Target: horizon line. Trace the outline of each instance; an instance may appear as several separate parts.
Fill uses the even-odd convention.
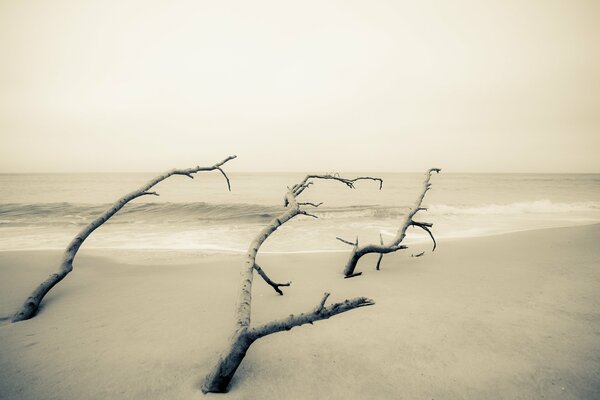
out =
[[[334,171],[328,172],[311,170],[299,171],[276,171],[272,170],[268,171],[263,170],[249,171],[230,170],[226,173],[259,174],[289,174],[328,173],[353,174],[359,173],[362,174],[416,174],[426,172],[422,170],[404,171],[352,171],[348,170],[344,171]],[[153,171],[76,171],[72,172],[62,171],[45,172],[35,171],[20,171],[8,172],[0,171],[0,175],[25,175],[30,174],[47,175],[86,174],[158,174],[163,173],[168,170]],[[600,171],[596,172],[577,172],[573,171],[561,172],[551,171],[553,172],[525,171],[477,171],[473,172],[465,171],[445,171],[442,167],[442,173],[447,174],[537,174],[541,175],[545,174],[549,175],[568,174],[589,175],[600,174]]]

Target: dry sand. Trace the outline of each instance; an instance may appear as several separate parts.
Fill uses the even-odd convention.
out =
[[[276,280],[294,282],[282,298],[257,278],[254,285],[253,322],[258,323],[313,308],[325,290],[332,292],[331,301],[364,294],[378,303],[314,324],[267,337],[255,343],[238,371],[228,394],[207,397],[234,399],[487,399],[600,399],[600,225],[553,229],[441,242],[436,253],[413,259],[408,253],[385,256],[380,273],[373,270],[374,257],[361,263],[362,277],[344,280],[340,274],[347,254],[259,255],[259,263]],[[241,255],[203,256],[187,252],[135,252],[83,249],[76,261],[75,271],[48,296],[40,315],[29,321],[9,325],[7,320],[34,285],[56,268],[60,252],[0,252],[0,316],[5,317],[0,328],[0,398],[5,399],[204,399],[198,388],[231,332]]]

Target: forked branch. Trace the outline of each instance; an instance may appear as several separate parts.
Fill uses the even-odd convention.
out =
[[[312,324],[317,321],[327,319],[333,316],[361,307],[373,305],[376,303],[372,300],[364,297],[358,297],[326,306],[324,305],[330,293],[325,293],[321,301],[316,308],[309,312],[296,315],[293,314],[283,319],[270,322],[255,328],[249,329],[248,333],[252,338],[257,339],[273,333],[284,331],[288,331],[295,327],[307,324]]]
[[[255,263],[254,268],[267,284],[271,286],[279,295],[283,295],[283,292],[278,288],[283,287],[288,287],[290,286],[292,282],[291,281],[286,283],[277,283],[271,280],[261,267],[257,264],[256,265]]]
[[[319,207],[321,203],[298,202],[298,196],[304,192],[315,180],[334,180],[343,183],[350,188],[354,188],[354,183],[359,180],[369,180],[378,181],[380,189],[382,182],[380,178],[362,177],[351,179],[341,177],[338,175],[326,174],[324,175],[307,175],[302,181],[288,189],[284,202],[285,210],[262,229],[249,246],[241,273],[241,285],[237,305],[235,329],[228,347],[222,354],[212,371],[206,377],[201,388],[204,393],[211,392],[225,392],[235,372],[242,361],[247,351],[255,340],[273,333],[291,329],[294,327],[324,319],[356,308],[374,304],[372,300],[362,297],[352,299],[326,306],[325,305],[328,296],[327,292],[316,308],[311,312],[298,315],[293,315],[281,320],[273,321],[256,328],[251,328],[252,289],[254,270],[278,293],[282,295],[281,287],[287,286],[291,283],[281,284],[273,282],[256,262],[258,252],[263,243],[281,226],[299,214],[316,218],[317,216],[309,213],[300,207],[304,206]]]
[[[25,301],[17,313],[13,317],[12,322],[16,322],[32,318],[38,311],[41,301],[45,296],[55,285],[61,281],[72,271],[74,258],[83,243],[89,235],[107,221],[128,203],[136,198],[147,195],[159,196],[156,191],[150,191],[154,186],[173,175],[181,175],[193,178],[193,174],[204,171],[219,170],[226,178],[229,190],[230,190],[229,178],[221,168],[224,164],[237,157],[234,154],[211,166],[205,167],[198,166],[186,169],[174,169],[170,170],[165,173],[154,178],[136,190],[123,196],[101,215],[94,220],[78,233],[74,239],[70,242],[65,251],[58,272],[51,275],[35,289]]]
[[[436,241],[430,229],[433,225],[430,223],[414,221],[414,217],[418,212],[428,210],[421,205],[427,192],[431,187],[430,180],[433,172],[438,173],[442,170],[436,168],[432,168],[426,172],[426,177],[423,183],[422,189],[413,207],[409,210],[396,235],[388,244],[384,244],[383,239],[380,234],[380,245],[370,244],[363,246],[359,246],[358,242],[354,245],[348,261],[343,272],[346,278],[357,276],[362,273],[355,271],[357,264],[361,257],[367,254],[374,253],[378,253],[379,257],[375,269],[379,270],[383,255],[392,252],[407,248],[407,246],[401,244],[406,235],[407,229],[411,226],[419,227],[427,232],[433,241],[433,252],[436,247]],[[345,243],[350,244],[352,243],[339,238],[337,238]]]

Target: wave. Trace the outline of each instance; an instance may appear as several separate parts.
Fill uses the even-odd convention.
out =
[[[111,223],[146,223],[163,224],[168,223],[185,224],[208,223],[227,223],[232,222],[245,224],[264,223],[274,218],[282,212],[283,207],[265,205],[236,203],[230,204],[220,204],[199,202],[189,203],[156,203],[140,203],[128,205],[111,218]],[[64,203],[36,203],[30,204],[12,203],[0,205],[0,225],[9,225],[13,226],[43,224],[83,225],[102,214],[112,204],[98,204]],[[389,207],[360,205],[345,207],[320,207],[314,211],[322,219],[381,218],[397,216],[406,212],[406,208],[387,208]]]
[[[164,223],[198,222],[203,220],[224,221],[235,220],[249,222],[261,222],[270,219],[279,212],[279,207],[274,207],[250,204],[231,204],[191,203],[160,203],[143,203],[129,204],[111,218],[111,223],[132,223],[141,222]],[[112,204],[98,204],[66,203],[41,203],[29,204],[13,203],[0,205],[0,224],[20,224],[45,223],[84,224],[99,216],[109,208]]]
[[[156,202],[129,204],[111,218],[111,224],[167,224],[182,225],[215,224],[219,225],[242,224],[264,224],[281,213],[284,207],[267,205],[234,203],[230,204],[222,204],[198,202],[184,203]],[[65,225],[85,225],[109,208],[111,204],[98,204],[66,203],[46,203],[24,204],[18,203],[0,204],[0,226]],[[529,202],[517,202],[506,204],[469,205],[461,206],[441,204],[429,205],[429,211],[433,217],[496,215],[555,214],[565,215],[571,213],[583,214],[595,217],[600,213],[600,202],[581,202],[563,203],[546,200],[538,200]],[[340,221],[359,221],[400,219],[407,211],[409,207],[391,207],[379,205],[359,205],[343,207],[329,207],[323,206],[313,211],[321,220]]]

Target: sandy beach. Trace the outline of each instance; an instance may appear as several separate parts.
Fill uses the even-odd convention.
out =
[[[600,399],[600,267],[600,224],[580,227],[549,229],[475,238],[442,241],[434,254],[411,258],[420,248],[386,256],[379,272],[374,270],[375,259],[366,257],[360,266],[363,276],[344,280],[341,273],[347,254],[341,253],[259,255],[258,261],[274,280],[294,282],[280,297],[256,277],[253,295],[253,324],[312,309],[325,291],[331,292],[330,302],[361,295],[375,299],[377,305],[354,310],[331,319],[263,338],[254,344],[235,376],[228,394],[208,397],[233,399],[310,398],[345,399],[485,399]],[[85,246],[77,257],[74,272],[47,296],[40,314],[32,320],[11,325],[8,320],[32,287],[55,269],[61,254],[57,251],[0,252],[0,391],[2,399],[177,399],[204,398],[198,387],[231,333],[242,255],[202,255],[195,252],[86,250]]]

